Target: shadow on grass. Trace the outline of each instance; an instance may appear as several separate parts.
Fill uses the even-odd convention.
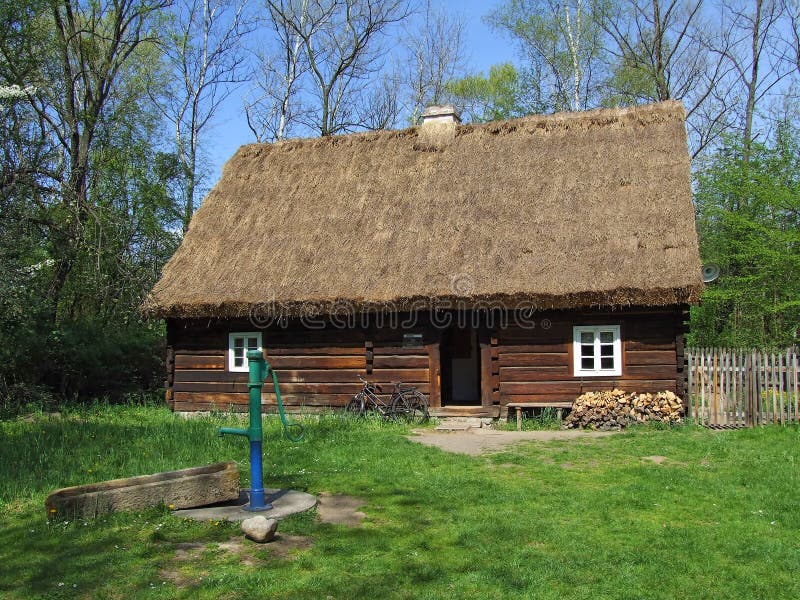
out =
[[[30,511],[16,517],[13,522],[4,526],[0,532],[0,546],[4,547],[3,570],[7,573],[0,583],[0,590],[23,597],[33,594],[49,597],[71,597],[89,595],[114,589],[114,581],[118,581],[131,591],[142,589],[153,581],[152,564],[159,554],[157,547],[133,538],[129,526],[119,525],[115,527],[93,522],[46,523],[43,510],[37,514]]]

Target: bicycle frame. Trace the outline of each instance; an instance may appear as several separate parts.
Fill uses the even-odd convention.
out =
[[[369,382],[365,380],[359,375],[359,378],[363,384],[362,390],[358,393],[364,397],[364,410],[374,410],[381,414],[384,417],[390,416],[391,410],[391,400],[388,404],[381,399],[376,393],[382,391],[380,386]]]

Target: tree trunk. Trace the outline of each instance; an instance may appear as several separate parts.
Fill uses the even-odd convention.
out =
[[[745,113],[745,123],[743,140],[744,150],[744,157],[745,162],[749,162],[752,137],[753,118],[755,109],[759,71],[759,61],[760,55],[759,46],[761,31],[762,7],[762,0],[755,0],[756,11],[754,17],[751,42],[752,58],[751,76],[747,86],[747,93],[748,91]]]

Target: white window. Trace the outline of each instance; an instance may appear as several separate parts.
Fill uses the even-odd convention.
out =
[[[620,325],[608,325],[606,326],[577,326],[573,328],[574,336],[574,376],[620,376],[622,371]]]
[[[249,362],[246,355],[248,350],[262,350],[262,338],[260,332],[238,332],[229,334],[228,371],[249,372]]]

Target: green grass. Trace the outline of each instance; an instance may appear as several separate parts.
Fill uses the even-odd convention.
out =
[[[328,416],[306,417],[306,440],[296,445],[281,439],[275,419],[266,422],[266,485],[353,495],[364,499],[367,518],[359,528],[320,523],[312,512],[282,522],[281,535],[309,538],[311,545],[277,557],[269,547],[244,542],[240,554],[225,550],[226,541],[242,538],[234,525],[187,522],[157,508],[138,514],[119,514],[88,522],[47,523],[42,502],[49,491],[59,487],[239,458],[244,483],[247,479],[246,444],[241,438],[217,438],[215,430],[227,417],[185,420],[159,408],[97,408],[58,419],[0,422],[0,598],[184,598],[795,598],[800,597],[800,430],[794,427],[716,433],[688,427],[663,430],[641,429],[600,439],[526,444],[501,453],[476,458],[449,454],[405,440],[402,426]],[[187,541],[200,543],[196,556],[184,561],[176,555]],[[644,458],[655,455],[668,457],[661,465]]]

